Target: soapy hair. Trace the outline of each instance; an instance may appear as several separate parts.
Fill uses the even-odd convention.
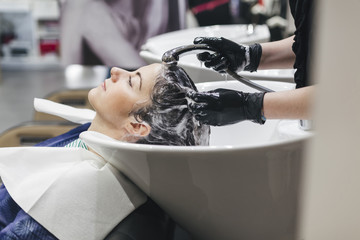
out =
[[[137,141],[137,143],[147,144],[166,145],[188,146],[197,145],[209,145],[210,127],[206,125],[203,125],[197,121],[187,107],[186,93],[189,91],[197,91],[197,89],[193,82],[186,72],[180,67],[176,66],[172,66],[168,68],[163,67],[162,73],[157,77],[151,96],[151,103],[132,112],[137,121],[141,122],[145,122],[151,126],[151,130],[149,135]]]

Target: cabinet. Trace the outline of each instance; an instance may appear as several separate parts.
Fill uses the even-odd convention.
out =
[[[11,69],[28,68],[32,69],[47,68],[60,68],[59,45],[60,47],[59,20],[60,14],[58,2],[55,0],[0,0],[0,34],[1,58],[0,62],[3,69]]]

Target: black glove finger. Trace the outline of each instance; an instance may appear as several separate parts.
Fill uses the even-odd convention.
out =
[[[194,95],[196,95],[197,92],[195,91],[187,91],[186,93],[186,97],[189,97],[187,98],[193,99]]]
[[[209,61],[207,60],[211,58],[210,55],[212,55],[208,52],[203,52],[198,54],[197,55],[198,60],[203,61],[201,62]]]
[[[194,101],[196,103],[210,103],[216,101],[218,101],[219,95],[218,93],[209,91],[210,92],[197,92],[193,93],[189,96],[188,97]]]
[[[186,93],[186,97],[190,99],[190,101],[197,102],[198,102],[199,98],[203,93],[192,91],[193,92],[188,92]]]
[[[209,114],[201,115],[202,114],[195,115],[195,119],[202,123],[203,124],[214,126],[223,126],[231,124],[217,115],[216,114],[212,114],[208,113]]]
[[[228,63],[226,59],[227,58],[222,58],[220,62],[217,65],[213,66],[213,68],[215,71],[225,73],[228,68]]]
[[[191,113],[192,112],[194,114],[199,114],[205,110],[206,110],[207,106],[207,103],[191,103],[187,105],[189,106],[188,107]]]
[[[209,111],[204,110],[200,110],[196,112],[193,112],[193,114],[194,116],[199,118],[202,119],[209,118]]]
[[[205,63],[205,66],[209,68],[214,68],[212,67],[216,66],[221,63],[224,59],[222,56],[223,55],[216,54],[212,54]]]
[[[187,100],[188,102],[189,107],[190,105],[200,103],[202,101],[202,102],[206,102],[206,100],[204,101],[201,100],[204,100],[204,97],[201,95],[204,95],[204,92],[198,92],[192,91],[194,92],[188,92],[186,93],[186,97],[190,99]]]
[[[195,115],[195,119],[204,124],[208,124],[209,123],[209,119],[207,115],[205,114],[195,114],[194,117]]]
[[[222,54],[218,53],[215,52],[215,53],[209,55],[207,59],[207,62],[211,62],[212,61],[216,62],[217,61],[221,61],[224,57]]]
[[[196,37],[193,42],[195,44],[206,44],[212,47],[217,48],[221,47],[221,45],[222,39],[217,37]]]
[[[218,40],[218,38],[214,37],[195,37],[195,39],[193,41],[194,44],[206,44],[213,43],[213,42]]]
[[[228,92],[235,91],[235,90],[228,89],[224,88],[218,88],[213,90],[207,91],[213,93],[218,93],[223,94]]]
[[[204,115],[207,107],[209,105],[206,103],[197,103],[199,104],[194,104],[192,107],[194,113],[197,114]]]
[[[215,119],[208,115],[195,115],[195,119],[201,123],[202,124],[216,126],[221,126],[222,124]]]
[[[204,39],[204,37],[195,37],[195,39],[193,41],[194,44],[201,44],[204,42],[202,42]]]

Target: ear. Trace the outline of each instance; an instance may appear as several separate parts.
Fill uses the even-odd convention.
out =
[[[147,123],[143,122],[140,123],[136,121],[132,121],[128,123],[126,128],[129,134],[130,134],[136,137],[143,138],[141,137],[145,137],[150,134],[151,128]]]

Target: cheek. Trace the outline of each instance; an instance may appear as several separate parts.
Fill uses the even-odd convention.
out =
[[[89,102],[94,109],[96,109],[96,100],[97,88],[94,88],[90,90],[88,94],[88,98]]]
[[[102,103],[107,106],[106,107],[107,111],[112,114],[118,114],[122,116],[127,116],[132,110],[134,105],[137,100],[134,96],[130,96],[132,95],[122,91],[115,91],[117,92],[113,92],[106,97],[106,102]]]

